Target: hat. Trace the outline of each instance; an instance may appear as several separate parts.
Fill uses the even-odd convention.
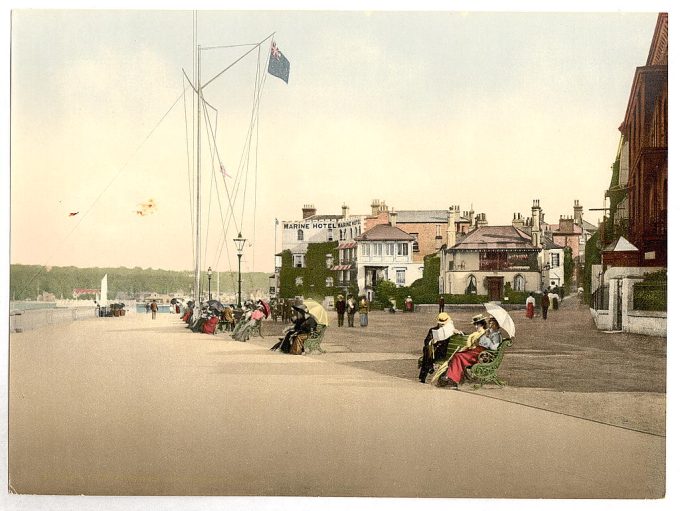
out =
[[[298,305],[293,305],[292,308],[306,314],[308,313],[308,309],[306,305],[305,304],[302,304]]]
[[[475,324],[483,322],[489,319],[482,314],[478,314],[472,318],[471,324]]]
[[[341,295],[340,293],[337,297],[338,299],[342,299],[343,297],[342,293]]]
[[[450,320],[451,319],[449,315],[447,313],[443,312],[437,316],[437,322],[442,324]]]

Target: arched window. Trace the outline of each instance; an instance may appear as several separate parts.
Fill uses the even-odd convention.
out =
[[[297,240],[299,241],[303,241],[304,239],[304,231],[301,229],[300,228],[297,232]]]
[[[467,279],[467,286],[466,284],[465,294],[472,295],[476,295],[477,293],[477,286],[476,277],[473,275],[469,275]]]
[[[525,290],[525,278],[520,274],[516,274],[513,280],[513,287],[514,291],[524,292]]]

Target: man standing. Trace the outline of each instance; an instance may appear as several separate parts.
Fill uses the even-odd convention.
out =
[[[548,314],[548,310],[550,306],[550,299],[548,295],[548,291],[549,290],[545,289],[542,296],[541,300],[542,314],[543,319],[546,320]]]
[[[346,306],[348,325],[348,327],[354,327],[354,316],[356,312],[357,308],[357,304],[355,299],[354,299],[353,295],[349,294],[347,298]]]
[[[346,308],[346,303],[344,299],[343,295],[339,294],[335,303],[335,307],[338,317],[338,326],[342,328],[344,321],[344,316]]]
[[[445,300],[443,295],[440,295],[439,300],[439,313],[443,313],[444,311],[445,304]]]
[[[150,306],[150,309],[152,313],[152,319],[156,319],[156,314],[158,310],[158,306],[156,302],[156,300],[153,300]]]

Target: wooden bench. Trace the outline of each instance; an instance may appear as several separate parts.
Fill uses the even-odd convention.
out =
[[[506,349],[512,346],[512,339],[504,339],[496,350],[485,350],[480,354],[477,362],[464,370],[465,378],[473,384],[473,389],[476,390],[480,388],[486,383],[492,382],[502,387],[506,383],[498,378],[497,372],[501,365]],[[457,351],[460,347],[464,346],[467,340],[467,336],[459,335],[453,335],[450,340],[447,351],[446,357],[442,359],[436,359],[434,362],[435,366],[446,363],[453,353]],[[422,363],[422,356],[418,361],[418,368]]]
[[[324,325],[317,325],[316,329],[311,333],[305,341],[304,346],[304,352],[308,354],[315,350],[321,353],[326,353],[324,349],[320,345],[322,341],[327,327]]]

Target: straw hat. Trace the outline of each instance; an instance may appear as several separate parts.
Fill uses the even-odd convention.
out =
[[[437,322],[441,324],[442,324],[450,320],[451,319],[449,315],[447,313],[443,312],[437,316]]]
[[[487,320],[489,318],[482,314],[478,314],[472,318],[471,324],[475,324],[483,322]]]

